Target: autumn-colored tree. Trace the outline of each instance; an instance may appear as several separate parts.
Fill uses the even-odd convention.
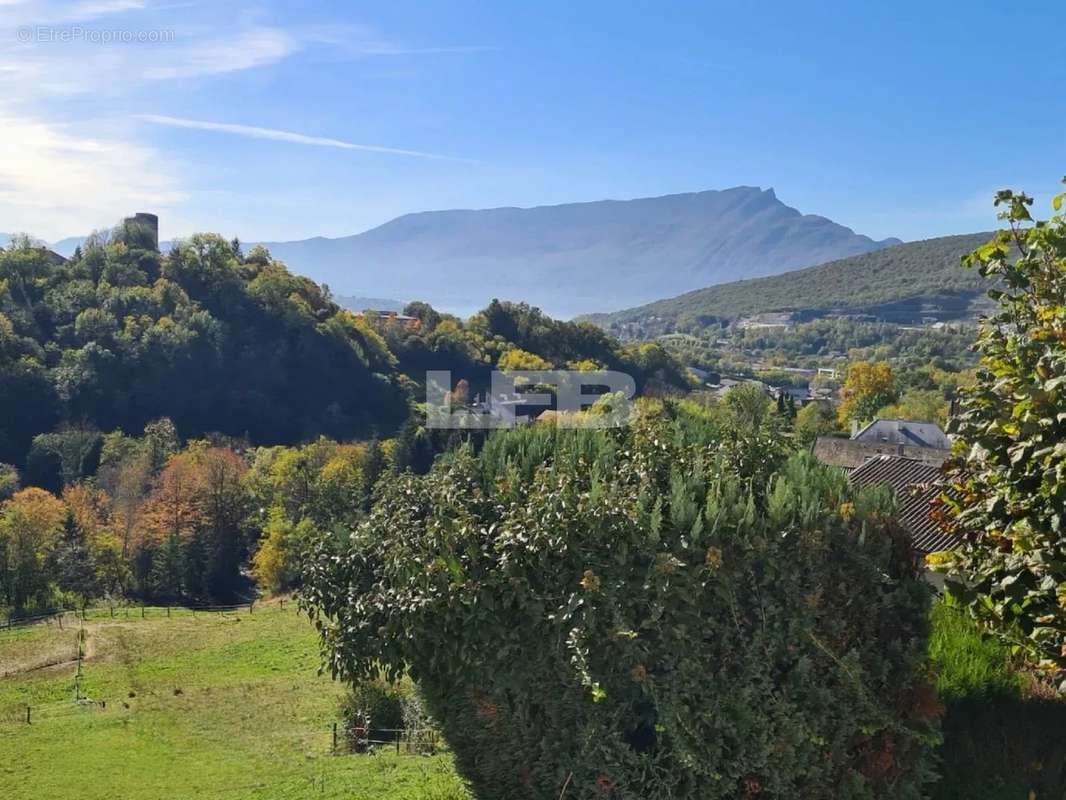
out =
[[[550,370],[554,367],[549,361],[535,354],[513,347],[502,354],[497,364],[498,369],[505,371],[531,371]]]
[[[87,482],[80,482],[66,486],[62,494],[62,499],[74,517],[75,521],[90,542],[103,538],[114,539],[113,535],[109,528],[110,497],[103,490]]]
[[[946,424],[948,416],[950,403],[939,390],[907,389],[895,403],[886,406],[879,410],[877,416],[884,418],[904,419],[925,422],[936,423],[942,426]]]
[[[447,394],[446,401],[450,406],[460,406],[465,405],[469,402],[470,392],[470,387],[469,382],[465,379],[461,379],[456,384],[454,389]]]
[[[340,524],[353,524],[365,503],[365,494],[369,491],[364,470],[367,454],[367,446],[360,444],[337,445],[328,461],[320,468],[316,482],[316,502],[310,518],[317,526],[330,527]]]
[[[172,533],[183,539],[188,538],[197,527],[203,524],[205,514],[202,505],[202,477],[198,465],[186,455],[179,455],[171,458],[158,477],[150,495],[141,510],[140,536],[137,545],[146,543],[159,544]]]
[[[48,578],[44,569],[46,559],[62,534],[68,511],[62,501],[43,489],[31,487],[18,492],[0,507],[0,600],[17,610],[45,606],[48,602]]]
[[[886,362],[871,362],[859,361],[851,365],[841,391],[842,402],[838,410],[838,418],[842,426],[846,426],[853,420],[861,422],[871,420],[881,408],[898,400],[898,390],[894,373],[890,364]]]
[[[271,513],[260,546],[253,559],[253,571],[260,587],[272,592],[281,591],[295,587],[299,581],[299,569],[300,561],[315,534],[315,529],[308,518],[294,523],[283,515],[276,507]]]
[[[594,360],[590,359],[581,359],[577,360],[572,360],[567,362],[567,369],[583,372],[592,372],[602,370],[603,366]]]
[[[240,565],[247,553],[244,530],[249,510],[250,491],[243,478],[249,469],[243,458],[231,449],[195,441],[187,450],[169,458],[141,512],[140,533],[137,549],[142,555],[135,560],[135,572],[142,590],[149,591],[158,581],[157,559],[167,557],[160,550],[173,550],[175,542],[202,552],[205,570],[203,591],[217,598],[231,598],[240,582]],[[165,571],[167,575],[175,574],[176,567],[168,566]],[[166,582],[167,591],[173,591],[174,585],[169,578]]]
[[[123,557],[128,556],[136,531],[140,525],[143,513],[148,508],[144,501],[150,490],[152,477],[151,461],[147,453],[139,451],[100,474],[99,482],[110,489],[115,527],[121,542],[121,550]]]
[[[199,470],[199,477],[202,487],[202,507],[207,526],[216,530],[234,531],[239,529],[247,512],[247,498],[242,479],[248,468],[243,458],[231,449],[220,447],[209,447],[202,450],[193,450],[194,463]]]
[[[102,594],[119,595],[124,591],[128,580],[128,569],[122,556],[122,542],[114,527],[115,519],[112,513],[112,501],[106,492],[93,484],[82,482],[65,487],[62,497],[79,529],[84,534],[95,574],[95,586]]]

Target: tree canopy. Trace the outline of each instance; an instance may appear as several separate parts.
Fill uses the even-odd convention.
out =
[[[215,234],[196,234],[162,255],[138,227],[120,226],[108,234],[91,236],[68,262],[23,236],[0,252],[0,462],[24,466],[36,459],[35,481],[54,489],[92,471],[100,431],[140,432],[149,421],[167,417],[186,439],[217,432],[264,444],[307,442],[320,435],[349,440],[393,433],[412,415],[427,370],[450,370],[478,392],[488,388],[490,371],[503,359],[504,366],[550,368],[595,364],[632,373],[641,389],[678,389],[688,385],[684,370],[665,351],[623,346],[591,324],[558,322],[527,305],[495,301],[468,321],[440,314],[423,302],[408,307],[419,325],[410,326],[344,310],[333,302],[327,289],[291,272],[260,246],[244,254],[239,245]]]

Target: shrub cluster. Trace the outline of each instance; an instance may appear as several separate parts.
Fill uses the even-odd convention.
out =
[[[906,541],[891,524],[884,493],[852,495],[844,479],[801,454],[781,465],[775,448],[755,435],[728,434],[710,443],[663,419],[644,419],[628,431],[527,431],[494,439],[480,460],[465,449],[424,476],[402,475],[385,483],[376,506],[340,557],[326,547],[307,575],[306,599],[324,638],[334,674],[358,682],[383,669],[394,679],[407,670],[417,680],[467,782],[481,800],[641,798],[918,798],[931,777],[930,748],[937,740],[938,703],[924,673],[929,591],[914,571]]]
[[[342,699],[341,712],[345,738],[350,749],[354,751],[362,750],[371,731],[375,731],[377,736],[387,732],[391,738],[392,732],[404,726],[405,687],[377,678],[356,683]]]

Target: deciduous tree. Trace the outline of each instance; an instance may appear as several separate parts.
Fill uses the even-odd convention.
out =
[[[48,592],[49,577],[45,570],[45,563],[63,531],[68,512],[63,502],[47,491],[31,486],[18,492],[0,507],[0,590],[6,603],[17,610],[46,605],[49,599]]]
[[[879,409],[896,401],[898,394],[895,376],[891,366],[886,362],[868,362],[860,361],[851,365],[841,391],[842,401],[838,411],[838,418],[843,426],[847,426],[853,420],[864,422],[873,419]]]
[[[1032,200],[1025,195],[1003,190],[995,200],[1008,227],[968,257],[965,263],[998,282],[990,294],[998,303],[998,312],[983,322],[977,345],[982,359],[975,386],[960,390],[959,414],[950,422],[950,431],[960,438],[960,456],[954,467],[954,490],[948,497],[952,525],[965,541],[959,553],[941,560],[959,578],[953,590],[988,628],[1020,647],[1066,691],[1066,368],[1066,216],[1058,213],[1046,222],[1033,222],[1029,209]],[[1066,194],[1054,199],[1054,210],[1061,211]]]

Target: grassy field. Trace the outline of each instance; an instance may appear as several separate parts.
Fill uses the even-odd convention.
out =
[[[203,613],[151,611],[145,620],[136,609],[128,617],[98,612],[82,624],[68,617],[62,630],[54,622],[0,633],[0,797],[10,800],[62,797],[72,800],[146,800],[178,798],[241,800],[248,798],[342,798],[356,800],[461,800],[467,797],[447,757],[331,755],[331,729],[342,688],[317,672],[319,658],[315,634],[306,619],[296,613],[294,603],[257,605],[254,612]],[[74,703],[79,628],[86,630],[80,692],[107,706],[81,707]],[[31,706],[31,725],[25,722],[25,706]]]

